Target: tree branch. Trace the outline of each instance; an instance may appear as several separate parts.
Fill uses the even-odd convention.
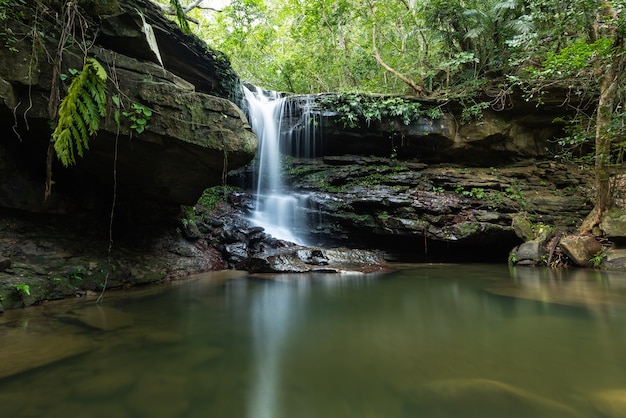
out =
[[[172,8],[168,6],[163,5],[155,1],[151,0],[151,3],[158,7],[160,9],[166,14],[169,15],[176,16],[176,11]],[[185,19],[191,22],[199,25],[200,24],[199,20],[189,16],[186,14],[188,10],[186,8],[185,11]]]
[[[374,57],[378,64],[382,66],[385,70],[389,72],[395,76],[410,87],[418,96],[425,95],[429,93],[425,88],[419,85],[402,74],[384,62],[380,55],[376,45],[376,30],[375,25],[372,30],[372,46],[374,54]]]

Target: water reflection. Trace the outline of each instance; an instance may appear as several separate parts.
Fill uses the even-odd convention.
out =
[[[623,273],[603,271],[576,269],[544,269],[511,267],[512,282],[502,282],[488,288],[489,292],[499,295],[538,301],[550,304],[560,304],[569,306],[586,308],[589,313],[599,318],[620,314],[626,305],[626,279]]]
[[[248,402],[249,406],[247,416],[251,418],[273,418],[288,416],[281,409],[285,395],[284,384],[281,380],[285,371],[283,360],[289,356],[286,352],[289,348],[291,338],[297,333],[298,328],[306,326],[308,306],[310,299],[309,293],[312,285],[323,288],[326,295],[330,296],[346,288],[357,287],[374,280],[378,276],[372,275],[355,275],[316,274],[306,275],[298,274],[267,275],[258,275],[254,277],[267,281],[263,286],[250,295],[249,321],[251,328],[251,344],[255,367],[252,376],[251,388]]]
[[[235,272],[180,284],[165,293],[116,304],[115,308],[132,317],[134,325],[105,332],[66,322],[67,316],[48,311],[38,317],[30,310],[14,313],[0,318],[0,364],[28,363],[27,351],[6,343],[28,337],[28,346],[37,346],[37,341],[57,346],[84,343],[82,355],[0,380],[0,398],[3,416],[64,417],[204,417],[208,416],[262,418],[375,417],[482,418],[521,417],[544,418],[569,417],[599,418],[599,410],[626,398],[626,311],[624,275],[563,270],[555,272],[541,269],[509,269],[505,266],[431,266],[419,265],[382,276],[292,275],[251,277]],[[11,358],[1,358],[4,352],[11,353]]]

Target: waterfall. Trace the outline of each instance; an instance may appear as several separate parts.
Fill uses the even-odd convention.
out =
[[[307,196],[288,192],[283,183],[281,161],[282,157],[281,148],[289,150],[292,145],[281,146],[281,137],[290,140],[294,134],[293,130],[283,127],[283,121],[289,120],[293,115],[293,107],[290,101],[274,92],[268,92],[256,87],[253,91],[244,86],[244,91],[249,120],[253,130],[259,138],[259,149],[255,160],[256,201],[255,208],[250,220],[255,224],[264,228],[266,232],[276,238],[300,244],[306,244],[304,237],[307,229],[305,211],[306,213]],[[295,136],[295,146],[300,148],[300,138]]]

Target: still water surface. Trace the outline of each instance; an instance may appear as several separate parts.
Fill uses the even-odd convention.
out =
[[[226,280],[209,276],[169,287],[165,291],[130,299],[107,298],[104,306],[122,311],[133,324],[108,331],[87,327],[60,309],[38,308],[6,313],[0,322],[0,352],[5,339],[19,340],[20,335],[41,338],[41,344],[79,346],[82,354],[0,380],[0,413],[2,417],[222,417],[226,418],[391,417],[481,417],[600,417],[621,405],[626,407],[626,275],[579,270],[552,272],[540,269],[510,269],[505,266],[479,265],[411,265],[386,275],[283,275],[278,280],[244,277]],[[24,361],[30,350],[16,350],[2,362]],[[36,339],[24,339],[31,346]]]

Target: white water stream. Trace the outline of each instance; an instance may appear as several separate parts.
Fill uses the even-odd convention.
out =
[[[257,198],[254,212],[251,219],[253,223],[264,228],[266,232],[276,238],[301,244],[306,244],[301,236],[306,227],[305,218],[303,212],[307,196],[290,193],[285,189],[281,173],[281,126],[285,116],[286,100],[274,92],[268,92],[256,87],[254,92],[244,86],[245,97],[247,104],[250,123],[259,140],[259,148],[256,159],[256,170]]]

